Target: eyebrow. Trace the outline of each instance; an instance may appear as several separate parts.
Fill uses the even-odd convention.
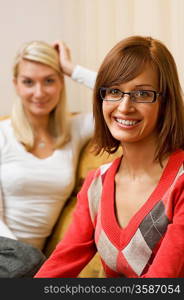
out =
[[[147,83],[143,84],[135,85],[136,89],[138,87],[146,87],[144,86],[149,87],[155,88],[153,86],[153,85]]]
[[[135,84],[133,88],[134,89],[145,87],[147,87],[155,89],[156,88],[152,85],[148,83],[145,83],[141,84],[136,84],[138,85]],[[121,88],[120,87],[120,85],[113,85],[113,87]]]
[[[45,78],[57,76],[58,75],[54,73],[50,73],[52,74],[49,74],[43,77]],[[21,76],[19,77],[26,78],[30,78],[33,76],[29,75],[25,75],[23,74],[18,76]]]

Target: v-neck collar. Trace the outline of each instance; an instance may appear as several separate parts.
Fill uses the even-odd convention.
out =
[[[160,179],[156,187],[151,194],[148,199],[132,217],[129,222],[125,227],[121,228],[118,223],[117,218],[115,214],[115,177],[123,156],[115,160],[112,165],[110,169],[108,170],[104,180],[102,196],[102,213],[101,220],[103,225],[102,225],[108,237],[114,244],[117,248],[121,249],[126,245],[141,223],[145,217],[156,204],[156,203],[162,199],[165,192],[171,185],[178,172],[182,162],[184,159],[184,152],[181,158],[181,151],[183,150],[179,150],[170,155],[169,159],[163,171]]]

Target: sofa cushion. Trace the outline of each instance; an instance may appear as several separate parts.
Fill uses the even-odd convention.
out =
[[[78,165],[76,177],[76,183],[73,191],[71,197],[67,201],[64,207],[54,228],[52,234],[48,239],[46,244],[45,251],[46,256],[49,256],[52,252],[57,244],[63,237],[71,221],[72,215],[77,199],[77,194],[81,188],[81,187],[88,172],[99,167],[101,165],[110,162],[116,158],[122,155],[122,151],[120,147],[116,153],[110,155],[106,153],[96,156],[92,153],[92,149],[89,141],[84,147],[81,152]],[[103,274],[101,262],[98,253],[94,257],[84,269],[80,273],[79,277],[103,277]]]
[[[105,164],[112,161],[116,158],[122,155],[122,150],[121,146],[114,154],[109,154],[106,152],[100,155],[95,155],[92,151],[92,146],[90,142],[88,142],[84,147],[81,152],[78,165],[76,177],[76,183],[75,187],[73,191],[73,194],[77,194],[81,188],[81,187],[88,172],[94,169],[96,169],[103,164]]]

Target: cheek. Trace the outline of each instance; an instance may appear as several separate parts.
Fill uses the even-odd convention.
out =
[[[159,105],[157,104],[154,109],[153,112],[152,111],[150,115],[152,116],[152,114],[155,120],[155,122],[157,122],[159,114]]]
[[[23,86],[19,84],[18,86],[17,84],[16,91],[17,95],[21,98],[25,98],[29,97],[29,94],[30,96],[32,92],[30,88],[28,89]]]
[[[57,104],[58,104],[59,100],[60,102],[61,97],[61,93],[62,92],[58,91],[52,94],[52,103]]]
[[[110,103],[103,101],[102,106],[102,111],[104,119],[107,120],[110,118],[111,113],[113,110],[112,104],[111,106]]]
[[[50,94],[54,96],[56,99],[57,101],[59,99],[62,92],[62,88],[63,90],[62,86],[56,86],[56,87],[50,90]]]
[[[102,107],[102,111],[103,117],[106,123],[108,123],[108,111],[107,107],[104,103],[103,101]]]
[[[103,116],[104,116],[106,109],[103,101],[102,106],[102,110]]]
[[[32,94],[30,90],[29,91],[25,90],[21,90],[18,94],[19,97],[23,100],[27,100],[31,95]]]
[[[153,130],[157,125],[158,122],[159,108],[157,104],[156,106],[148,111],[147,112],[147,121],[149,129],[151,127]]]

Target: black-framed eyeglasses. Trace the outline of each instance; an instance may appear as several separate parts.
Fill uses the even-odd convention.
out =
[[[139,90],[128,92],[124,92],[116,88],[105,87],[101,87],[99,90],[100,95],[103,101],[111,101],[113,102],[122,100],[125,94],[129,95],[131,101],[137,103],[152,103],[156,101],[158,96],[162,94],[161,93],[156,91],[150,90]]]

